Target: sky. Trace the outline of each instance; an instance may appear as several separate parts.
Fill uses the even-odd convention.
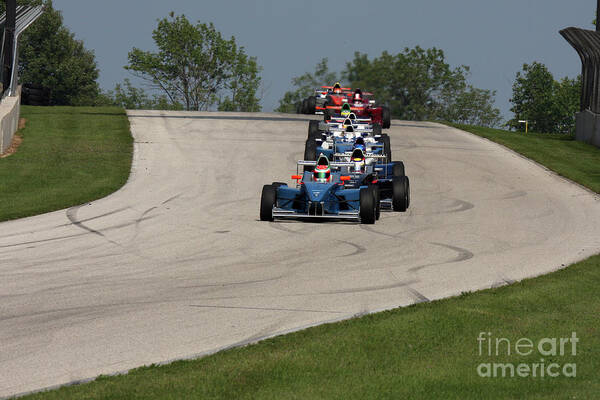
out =
[[[575,52],[558,33],[560,29],[571,26],[593,29],[591,22],[595,16],[596,1],[592,0],[352,0],[339,1],[321,0],[119,0],[54,0],[54,7],[63,13],[65,25],[90,49],[94,50],[100,73],[100,85],[106,91],[129,77],[138,87],[143,85],[123,68],[127,63],[127,54],[134,47],[146,50],[155,50],[152,34],[158,19],[166,17],[170,11],[185,15],[193,22],[213,23],[225,37],[234,36],[239,44],[244,46],[248,55],[255,56],[262,67],[263,94],[261,103],[264,111],[272,111],[285,92],[291,88],[291,78],[313,70],[318,61],[327,56],[331,70],[341,71],[357,51],[376,57],[386,50],[393,54],[417,45],[425,48],[436,47],[443,50],[451,66],[466,65],[471,68],[470,82],[477,87],[497,91],[496,104],[505,117],[511,117],[509,101],[515,76],[524,63],[543,62],[558,79],[565,76],[574,77],[581,72],[581,64]]]

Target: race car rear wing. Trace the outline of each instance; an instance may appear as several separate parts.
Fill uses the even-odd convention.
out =
[[[387,155],[383,155],[370,153],[366,153],[364,158],[383,159],[387,159]],[[344,153],[336,153],[335,152],[334,157],[351,157],[352,153],[350,152],[346,152]],[[351,163],[349,163],[353,166],[355,164]]]
[[[354,166],[354,163],[348,162],[335,162],[337,161],[331,162],[330,160],[329,165],[331,167],[342,167],[347,166],[345,167],[350,167]],[[297,166],[315,166],[317,165],[317,161],[313,161],[299,160],[297,164],[299,165]]]
[[[326,89],[332,89],[335,87],[331,86],[321,86],[321,88]],[[347,88],[347,87],[345,88],[343,87],[339,89],[342,89],[340,90],[347,91],[352,91],[352,88]]]

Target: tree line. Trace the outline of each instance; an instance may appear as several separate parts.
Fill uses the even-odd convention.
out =
[[[412,49],[408,48],[397,54],[391,54],[385,51],[378,57],[371,59],[365,54],[355,53],[354,59],[346,63],[345,69],[340,73],[329,71],[327,58],[322,59],[316,66],[314,73],[307,73],[292,79],[293,89],[285,93],[276,111],[285,112],[293,112],[298,101],[314,93],[316,87],[339,80],[354,88],[360,88],[373,93],[378,102],[387,105],[396,118],[408,120],[436,120],[486,126],[495,126],[501,123],[500,110],[494,106],[495,91],[479,89],[468,83],[469,67],[463,65],[453,69],[446,61],[444,51],[436,48],[424,49],[418,46]]]
[[[24,100],[27,101],[28,87],[36,91],[34,104],[85,106],[114,105],[131,108],[203,110],[216,109],[224,111],[260,111],[260,100],[257,95],[261,80],[260,74],[261,68],[255,58],[247,55],[244,48],[236,44],[234,36],[226,40],[212,24],[192,23],[183,15],[177,17],[172,13],[166,18],[160,20],[152,35],[158,51],[154,52],[134,48],[129,52],[127,69],[147,83],[148,90],[134,86],[128,79],[116,85],[113,90],[103,92],[98,85],[99,72],[93,51],[89,50],[64,26],[62,14],[53,7],[52,0],[22,0],[19,5],[45,5],[45,12],[20,38],[19,61],[20,80],[24,87]],[[0,11],[5,12],[3,2]]]
[[[62,14],[53,7],[52,0],[19,0],[22,5],[45,5],[45,13],[20,38],[19,69],[21,84],[37,89],[35,104],[84,106],[115,105],[131,109],[212,110],[233,111],[260,111],[261,68],[255,57],[249,56],[233,37],[227,39],[210,23],[192,23],[183,15],[170,15],[158,21],[152,35],[157,51],[134,48],[129,52],[126,69],[146,83],[146,88],[137,87],[127,78],[111,90],[101,91],[98,82],[99,72],[94,54],[64,26]],[[464,65],[452,68],[447,61],[443,50],[435,48],[424,49],[417,46],[394,54],[385,51],[375,58],[357,51],[341,72],[331,71],[326,57],[316,64],[315,70],[292,79],[292,88],[283,95],[275,112],[294,112],[299,101],[314,93],[314,88],[340,80],[350,86],[373,92],[379,102],[388,106],[395,117],[408,120],[437,120],[483,126],[506,126],[516,130],[525,130],[521,120],[527,120],[531,130],[539,132],[572,132],[574,128],[574,115],[579,109],[581,78],[556,80],[542,63],[525,64],[516,75],[511,99],[513,118],[504,123],[495,102],[496,91],[477,88],[469,83],[470,69]],[[4,2],[0,2],[0,13],[4,11]]]

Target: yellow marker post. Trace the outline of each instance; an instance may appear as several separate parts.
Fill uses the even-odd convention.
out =
[[[526,130],[525,132],[527,135],[528,131],[528,121],[526,120],[520,120],[517,122],[521,123],[525,123],[525,126]]]

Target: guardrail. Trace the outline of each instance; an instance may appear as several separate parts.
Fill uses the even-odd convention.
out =
[[[0,155],[5,153],[11,145],[14,135],[17,131],[20,114],[20,108],[21,88],[17,87],[16,96],[6,97],[0,102]]]

